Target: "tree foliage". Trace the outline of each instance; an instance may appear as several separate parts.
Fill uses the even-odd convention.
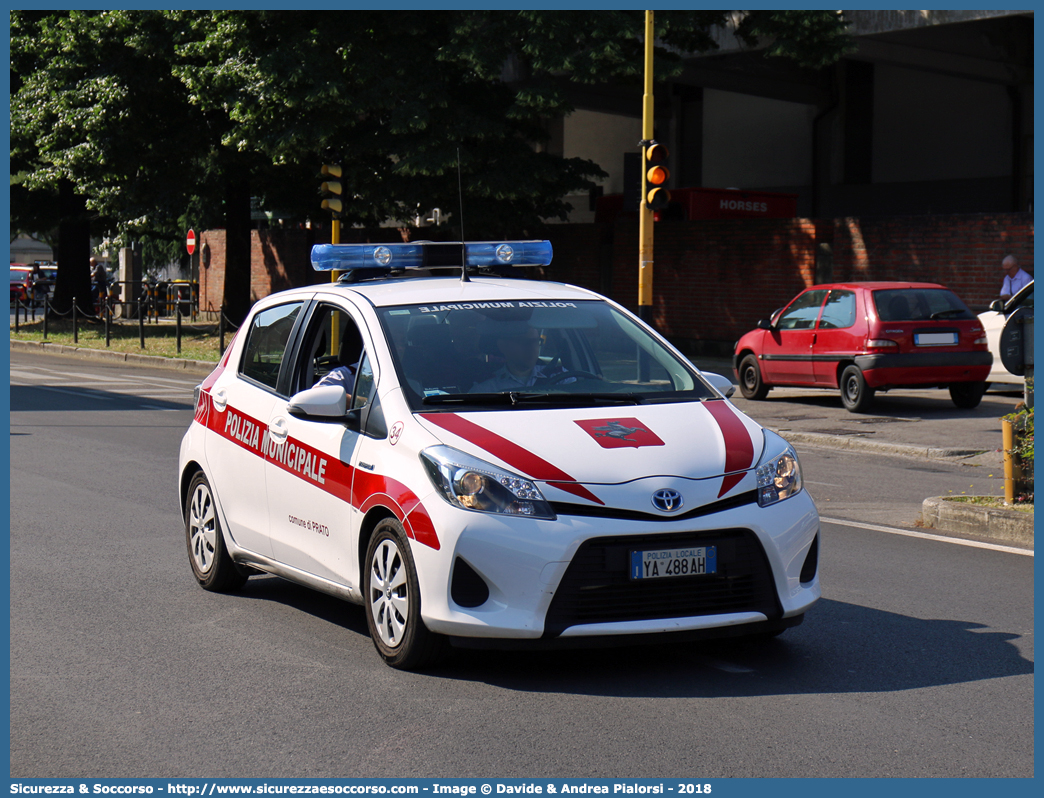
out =
[[[57,186],[67,180],[83,200],[93,235],[147,242],[159,252],[178,253],[185,227],[225,226],[249,237],[242,221],[251,195],[289,221],[319,217],[316,174],[320,164],[339,160],[345,171],[345,222],[373,228],[389,219],[410,220],[418,208],[456,210],[460,185],[468,236],[518,233],[546,218],[565,219],[569,209],[562,197],[588,188],[605,173],[591,161],[548,153],[548,121],[571,111],[568,83],[641,83],[644,13],[629,11],[433,11],[429,12],[325,11],[116,11],[11,12],[11,131],[12,227],[34,231],[58,226]],[[713,26],[733,26],[737,37],[749,45],[768,41],[768,52],[815,68],[838,58],[848,44],[839,12],[725,11],[670,11],[656,14],[656,74],[660,79],[681,70],[682,54],[714,50]]]

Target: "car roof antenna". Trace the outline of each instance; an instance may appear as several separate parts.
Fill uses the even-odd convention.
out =
[[[463,205],[461,175],[460,154],[460,149],[458,145],[457,150],[458,193],[460,211],[460,220],[459,224],[460,230],[462,269],[461,282],[470,282],[467,269],[467,256],[463,225]]]

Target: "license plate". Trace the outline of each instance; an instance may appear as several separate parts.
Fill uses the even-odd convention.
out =
[[[716,573],[716,546],[707,546],[631,552],[631,561],[630,576],[631,580],[701,575]]]
[[[922,346],[956,345],[958,341],[958,334],[955,332],[938,332],[936,333],[915,333],[914,338],[915,345]]]

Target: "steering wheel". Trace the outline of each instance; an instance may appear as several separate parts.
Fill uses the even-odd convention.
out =
[[[547,377],[545,380],[548,385],[556,385],[570,378],[581,378],[592,379],[600,381],[605,381],[604,377],[587,371],[575,370],[573,371],[567,371]]]

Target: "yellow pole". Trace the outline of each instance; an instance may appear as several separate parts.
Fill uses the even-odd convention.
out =
[[[639,317],[651,322],[653,274],[653,213],[647,202],[648,187],[646,177],[648,166],[646,159],[647,146],[642,146],[641,193],[639,208]],[[654,127],[653,68],[654,11],[645,11],[645,47],[643,113],[643,141],[648,142],[653,139]]]
[[[331,317],[331,347],[330,351],[331,355],[337,355],[339,352],[339,313],[334,313]],[[340,244],[340,220],[335,218],[332,222],[331,231],[331,244]],[[331,272],[331,279],[333,283],[337,282],[342,272],[335,270]]]
[[[1014,503],[1014,459],[1011,451],[1014,445],[1014,437],[1013,424],[1009,419],[1001,418],[1004,477],[1004,503],[1009,505]]]

